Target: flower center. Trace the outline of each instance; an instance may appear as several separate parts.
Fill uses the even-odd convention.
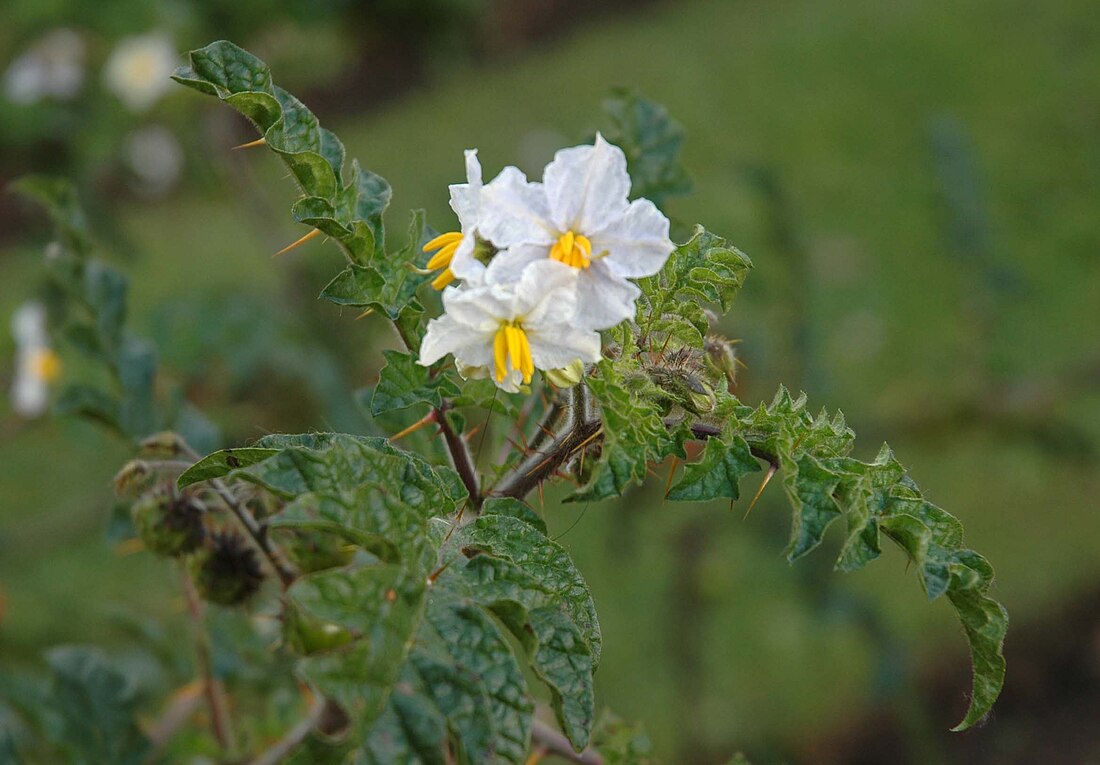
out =
[[[551,248],[549,258],[556,260],[578,269],[587,269],[590,265],[592,249],[591,243],[587,237],[568,231],[558,239]]]
[[[441,290],[454,281],[455,275],[450,268],[454,255],[464,236],[461,232],[456,231],[442,234],[434,238],[422,247],[425,253],[437,250],[425,266],[428,271],[441,271],[431,282],[432,287],[437,290]]]
[[[527,335],[518,322],[507,322],[502,324],[495,335],[493,348],[495,369],[495,378],[498,383],[502,382],[508,374],[509,362],[512,370],[520,370],[525,384],[530,383],[534,371],[534,367],[530,345]]]
[[[30,361],[30,369],[34,377],[46,383],[52,383],[61,375],[61,360],[57,353],[50,349],[44,348],[34,351]]]

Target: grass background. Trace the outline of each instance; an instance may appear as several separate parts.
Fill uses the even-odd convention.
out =
[[[970,545],[989,556],[999,572],[996,590],[1017,624],[1042,620],[1050,608],[1096,583],[1100,484],[1095,459],[1070,446],[1055,450],[988,426],[951,422],[929,434],[916,426],[953,402],[989,399],[992,389],[1053,392],[1035,415],[1067,418],[1095,441],[1100,429],[1100,394],[1095,384],[1064,393],[1050,381],[1100,351],[1100,142],[1100,17],[1088,2],[853,0],[844,3],[690,0],[593,22],[524,54],[483,68],[462,67],[365,118],[322,119],[364,164],[389,179],[395,189],[389,230],[400,238],[407,209],[424,206],[437,229],[449,225],[445,185],[461,179],[461,149],[477,146],[488,175],[513,162],[535,175],[556,148],[578,142],[599,125],[598,103],[612,85],[630,85],[665,105],[688,129],[685,163],[695,178],[695,193],[668,205],[677,223],[701,223],[747,250],[757,265],[726,326],[742,343],[744,400],[769,400],[778,383],[813,383],[813,404],[843,409],[861,437],[858,454],[870,458],[886,436],[929,497],[964,520]],[[965,645],[945,603],[927,604],[899,554],[848,577],[830,573],[827,550],[790,569],[780,557],[788,521],[777,484],[745,521],[742,508],[662,504],[659,488],[632,493],[618,510],[602,504],[583,509],[547,501],[547,520],[590,579],[608,646],[598,677],[601,699],[626,717],[643,719],[664,755],[686,744],[677,658],[691,639],[678,625],[679,579],[689,563],[700,599],[699,657],[705,682],[691,711],[697,732],[713,744],[803,758],[811,741],[842,728],[861,709],[887,704],[914,723],[913,748],[949,757],[954,740],[940,733],[965,706],[966,675],[959,673],[956,709],[914,710],[902,704],[914,668],[961,656]],[[42,422],[0,442],[0,583],[7,601],[0,627],[0,655],[26,661],[58,640],[119,640],[118,610],[180,614],[171,571],[146,555],[119,555],[102,540],[111,478],[126,450],[80,422]],[[335,248],[314,243],[273,264],[273,244],[301,235],[286,219],[293,191],[269,155],[230,156],[227,145],[209,145],[208,154],[224,168],[169,201],[126,209],[119,224],[141,255],[131,264],[133,312],[139,328],[178,294],[230,286],[277,303],[305,260],[325,263],[306,272],[318,289],[341,262]],[[1019,277],[986,314],[989,332],[979,332],[972,299],[984,289],[976,268],[948,245],[929,131],[946,118],[965,131],[978,166],[996,263]],[[797,260],[776,245],[769,206],[750,179],[753,168],[768,168],[781,182],[804,250]],[[7,313],[26,295],[37,271],[37,250],[10,248],[0,263],[0,308]],[[321,321],[363,352],[357,385],[366,384],[383,337],[375,326],[325,308]],[[685,522],[702,527],[703,545],[679,555]],[[809,356],[795,356],[795,321],[801,313],[809,329]],[[275,211],[268,220],[248,218],[257,204]],[[792,297],[789,286],[801,274],[806,292]],[[256,436],[280,423],[255,421]]]

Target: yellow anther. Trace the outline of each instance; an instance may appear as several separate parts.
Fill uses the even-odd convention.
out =
[[[464,235],[460,232],[450,232],[439,235],[431,240],[422,248],[425,253],[434,250],[439,250],[430,259],[426,265],[427,272],[444,269],[431,283],[434,289],[441,290],[451,283],[457,277],[449,267],[456,251],[461,243]]]
[[[427,270],[432,271],[449,266],[460,243],[460,241],[445,245],[430,259],[426,265]]]
[[[526,333],[521,326],[511,323],[503,323],[494,338],[494,363],[495,379],[499,383],[505,379],[510,369],[521,373],[524,384],[530,384],[534,371],[534,365],[529,340]]]
[[[576,234],[571,230],[564,234],[552,245],[549,256],[551,259],[559,261],[574,268],[583,269],[589,267],[592,247],[589,239],[585,236]]]
[[[30,364],[33,375],[38,379],[48,383],[54,382],[61,375],[62,363],[57,353],[50,349],[44,348],[34,352],[31,358]]]
[[[431,282],[431,286],[436,290],[442,290],[455,280],[455,274],[450,268],[446,268]]]
[[[423,246],[422,251],[426,253],[446,246],[447,245],[461,241],[463,234],[460,232],[449,232],[438,235]]]
[[[493,349],[495,368],[495,378],[497,383],[503,382],[507,374],[507,331],[508,325],[502,325],[495,336]]]

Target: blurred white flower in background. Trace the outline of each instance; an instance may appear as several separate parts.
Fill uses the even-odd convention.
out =
[[[85,43],[76,31],[62,28],[49,32],[34,43],[11,63],[4,74],[4,93],[9,100],[17,104],[30,105],[44,99],[68,100],[76,96],[83,85],[84,75]]]
[[[35,418],[44,413],[48,407],[50,384],[58,379],[61,372],[61,359],[50,346],[46,323],[47,319],[45,307],[40,303],[31,301],[23,304],[14,313],[12,321],[12,331],[16,344],[16,366],[11,393],[12,406],[17,413],[26,418]]]
[[[125,38],[118,43],[105,64],[104,79],[106,87],[118,97],[132,112],[146,112],[172,87],[170,76],[180,62],[171,40],[164,33],[154,32],[147,34]]]
[[[122,158],[127,168],[132,172],[138,183],[138,191],[153,196],[162,194],[172,189],[180,177],[184,164],[183,150],[178,140],[170,130],[161,125],[154,124],[130,132],[124,140],[122,148]]]

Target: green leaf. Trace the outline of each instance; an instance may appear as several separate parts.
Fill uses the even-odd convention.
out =
[[[739,499],[739,481],[745,474],[762,470],[759,463],[752,454],[747,443],[740,436],[734,435],[728,440],[712,437],[706,442],[703,454],[698,462],[687,465],[683,476],[669,492],[667,498],[672,500],[701,502],[717,498],[727,498],[733,500]]]
[[[670,196],[686,194],[691,190],[692,182],[682,165],[680,157],[684,136],[683,126],[671,118],[665,107],[647,99],[634,90],[617,89],[602,103],[611,123],[603,134],[608,141],[620,147],[625,153],[632,183],[631,198],[646,197],[660,207]]]
[[[497,513],[481,514],[474,523],[463,528],[459,534],[459,542],[468,556],[472,551],[486,552],[514,563],[526,573],[557,594],[573,622],[579,627],[591,649],[594,667],[599,664],[602,642],[595,606],[587,585],[566,551],[533,525],[519,518]]]
[[[244,447],[246,448],[233,448],[221,450],[201,459],[181,474],[177,481],[177,486],[181,489],[196,483],[226,476],[235,469],[255,464],[280,453],[280,449],[268,448]]]
[[[303,194],[292,210],[295,220],[320,230],[338,242],[351,263],[376,270],[395,294],[386,294],[382,304],[389,307],[409,289],[391,280],[390,259],[386,257],[382,215],[391,197],[390,186],[378,175],[362,170],[353,159],[349,173],[344,173],[345,150],[335,135],[321,127],[315,115],[296,98],[273,83],[269,69],[261,60],[232,43],[220,41],[189,53],[189,64],[177,70],[175,80],[202,93],[216,97],[239,111],[252,121],[264,138],[267,146],[284,161]],[[358,280],[370,281],[370,273],[356,275]],[[362,305],[375,303],[373,298]]]
[[[596,501],[619,495],[631,484],[644,481],[649,463],[659,461],[672,454],[685,458],[683,443],[687,435],[682,429],[670,430],[664,422],[665,408],[662,404],[663,394],[644,373],[632,354],[625,353],[617,361],[603,360],[598,365],[598,374],[587,377],[585,381],[599,405],[602,417],[602,441],[600,458],[592,468],[592,473],[584,485],[569,497],[567,501]]]
[[[638,281],[642,293],[637,304],[637,322],[645,336],[658,332],[670,334],[697,348],[701,346],[707,327],[701,304],[717,305],[723,313],[729,310],[735,297],[742,287],[753,262],[747,256],[724,239],[708,232],[701,226],[696,226],[691,239],[676,247],[660,274]]]
[[[524,677],[504,636],[493,621],[480,609],[466,599],[453,601],[443,597],[435,597],[428,603],[427,620],[439,636],[456,666],[481,679],[489,700],[493,729],[492,754],[502,761],[519,765],[526,762],[534,706],[528,694]]]
[[[601,756],[605,765],[656,765],[656,761],[653,757],[653,748],[649,738],[641,724],[637,723],[629,724],[608,710],[601,713],[592,736],[592,746]]]
[[[540,516],[525,502],[509,497],[491,497],[484,502],[481,509],[481,516],[494,515],[507,516],[518,519],[530,525],[545,536],[548,532],[544,519]]]
[[[136,724],[137,699],[133,685],[111,665],[99,649],[81,646],[65,646],[52,649],[45,655],[53,673],[52,707],[61,719],[60,742],[68,751],[74,763],[131,765],[143,762],[149,750],[149,743]]]
[[[987,595],[993,581],[993,568],[977,553],[964,547],[962,526],[956,518],[926,499],[887,446],[882,449],[874,461],[865,463],[850,456],[855,437],[840,414],[809,414],[805,395],[794,398],[782,387],[769,405],[750,410],[728,395],[718,408],[730,417],[724,429],[739,434],[754,452],[770,455],[784,472],[784,483],[794,512],[788,558],[793,561],[819,545],[828,526],[839,517],[847,516],[847,535],[835,567],[847,571],[858,569],[880,555],[883,534],[906,552],[929,599],[946,594],[961,619],[970,645],[975,670],[970,708],[957,730],[972,726],[988,713],[1004,685],[1003,642],[1008,623],[1005,608]]]
[[[594,719],[594,693],[592,676],[595,666],[590,642],[571,617],[568,608],[559,594],[512,562],[486,554],[475,554],[458,573],[464,580],[468,597],[491,609],[523,645],[533,671],[550,689],[552,706],[563,731],[578,751],[586,745]]]
[[[289,606],[310,618],[348,630],[359,639],[329,651],[303,657],[299,662],[297,673],[321,692],[341,705],[363,731],[370,726],[382,712],[400,673],[424,607],[424,577],[416,578],[403,566],[378,564],[315,572],[298,578],[285,595]]]
[[[120,433],[124,432],[120,419],[119,401],[110,394],[92,386],[79,383],[65,385],[54,404],[54,411],[60,415],[78,415],[97,422]]]
[[[433,407],[440,407],[443,398],[450,398],[459,394],[459,388],[446,372],[433,376],[432,370],[419,364],[414,354],[388,350],[383,352],[387,364],[382,370],[371,401],[370,411],[374,416],[423,402]]]
[[[424,240],[424,213],[420,210],[413,212],[408,234],[408,242],[401,250],[373,260],[367,265],[352,263],[323,288],[320,297],[339,305],[374,308],[393,320],[410,310],[417,314],[423,310],[415,298],[418,289],[428,277],[414,271],[412,267],[420,253],[420,246]]]

